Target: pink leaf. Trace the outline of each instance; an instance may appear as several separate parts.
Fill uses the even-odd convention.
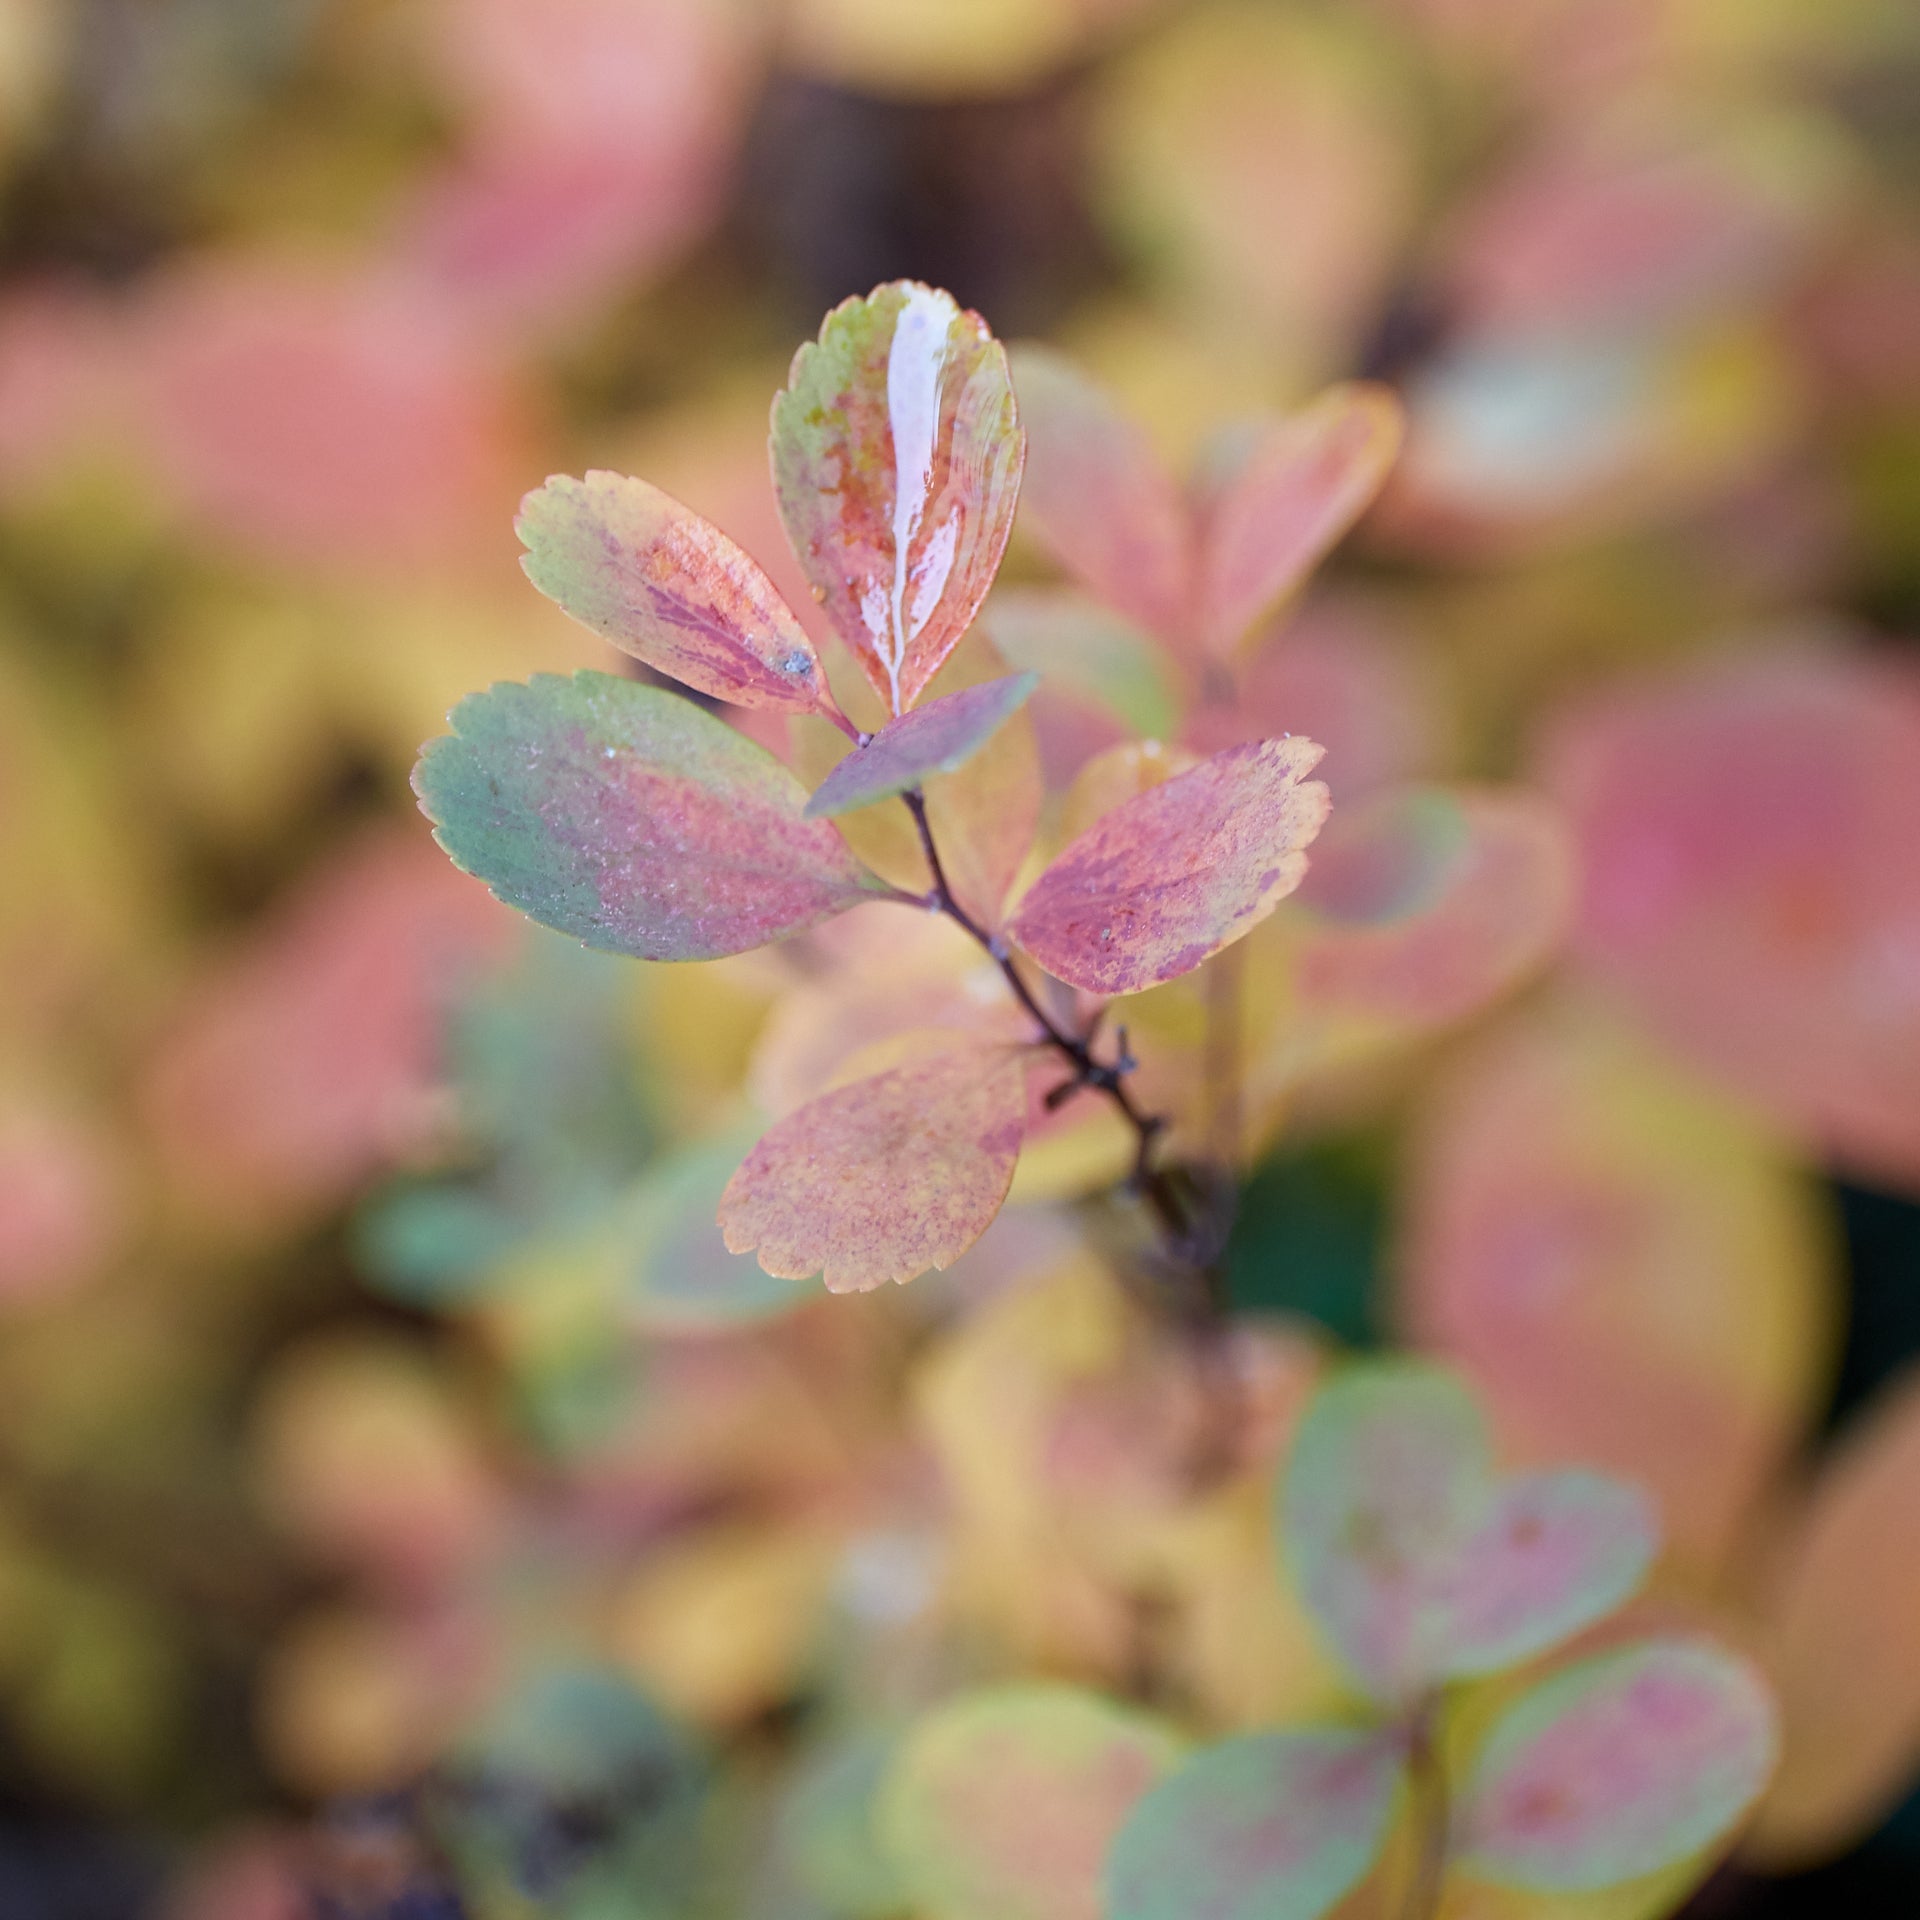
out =
[[[1188,506],[1143,432],[1117,409],[1110,396],[1063,356],[1044,348],[1023,346],[1014,353],[1016,384],[1029,447],[1021,491],[1021,519],[1099,600],[1163,640],[1178,641],[1189,618],[1193,561]]]
[[[1499,1487],[1479,1526],[1460,1545],[1445,1599],[1448,1674],[1490,1673],[1516,1664],[1609,1612],[1640,1584],[1655,1556],[1659,1532],[1651,1502],[1627,1484],[1577,1468],[1524,1475]]]
[[[1353,1014],[1416,1029],[1465,1018],[1515,985],[1548,958],[1570,923],[1576,884],[1570,836],[1554,808],[1529,791],[1437,787],[1397,788],[1338,809],[1316,848],[1311,871],[1289,910],[1303,922],[1296,985],[1303,1004],[1328,1012]]]
[[[0,1308],[60,1298],[92,1278],[117,1248],[127,1223],[125,1177],[111,1144],[98,1128],[53,1107],[15,1096],[0,1105]]]
[[[1502,1483],[1493,1476],[1484,1424],[1469,1394],[1449,1376],[1418,1363],[1390,1362],[1349,1367],[1318,1390],[1296,1436],[1283,1484],[1282,1539],[1287,1565],[1316,1624],[1356,1678],[1383,1702],[1399,1702],[1444,1679],[1497,1670],[1543,1651],[1617,1607],[1645,1579],[1657,1537],[1649,1504],[1633,1489],[1582,1471],[1560,1471]]]
[[[312,266],[232,259],[160,275],[125,347],[136,415],[146,448],[181,506],[210,531],[282,561],[412,568],[480,552],[522,466],[523,399],[516,379],[419,288]]]
[[[176,1188],[227,1216],[280,1218],[336,1202],[371,1174],[422,1153],[445,1121],[441,1040],[445,1011],[466,981],[513,949],[516,923],[418,834],[396,828],[345,849],[301,885],[243,944],[206,969],[148,1067],[140,1095],[143,1117],[163,1150]]]
[[[805,811],[808,818],[833,818],[909,791],[934,774],[957,772],[1033,694],[1039,677],[1031,673],[1000,678],[939,698],[887,724],[863,746],[857,747],[838,762],[809,800]]]
[[[645,481],[597,470],[580,480],[558,475],[525,497],[516,526],[528,550],[521,563],[532,583],[577,620],[661,672],[702,692],[744,706],[828,713],[834,706],[812,642],[759,565],[719,529]]]
[[[972,621],[992,581],[1010,532],[1025,448],[1003,350],[977,315],[962,311],[949,295],[912,282],[894,282],[837,308],[795,357],[787,388],[774,402],[771,449],[776,492],[790,543],[831,618],[893,716],[907,710]]]
[[[1228,750],[1114,808],[1071,843],[1022,900],[1010,925],[1014,938],[1040,965],[1067,983],[1104,995],[1139,991],[1185,974],[1265,918],[1306,872],[1306,848],[1320,829],[1330,806],[1324,785],[1303,779],[1322,756],[1317,744],[1296,738],[1251,743]]]
[[[1026,1100],[1024,1061],[1014,1050],[951,1045],[824,1095],[782,1120],[762,1138],[727,1186],[719,1211],[728,1250],[757,1252],[768,1273],[797,1280],[821,1272],[829,1291],[861,1291],[951,1265],[994,1220],[1010,1186],[1024,1131]]]
[[[1338,807],[1391,782],[1416,778],[1434,760],[1444,726],[1445,698],[1431,669],[1431,649],[1406,625],[1404,616],[1358,593],[1324,591],[1315,586],[1298,607],[1287,608],[1252,637],[1250,657],[1226,685],[1210,676],[1178,733],[1182,743],[1203,753],[1288,731],[1305,734],[1327,747],[1326,778]],[[1001,596],[997,593],[988,613],[993,618]],[[1149,724],[1138,730],[1151,733],[1165,730]],[[1059,672],[1049,664],[1050,685]]]
[[[1477,1760],[1461,1807],[1462,1863],[1471,1872],[1544,1891],[1589,1891],[1653,1873],[1722,1838],[1760,1793],[1774,1765],[1778,1742],[1774,1709],[1758,1676],[1745,1662],[1708,1644],[1668,1640],[1639,1644],[1566,1667],[1524,1696],[1497,1721]]]
[[[1698,129],[1644,123],[1627,132],[1562,134],[1521,157],[1465,208],[1447,251],[1450,306],[1468,331],[1516,335],[1578,330],[1623,334],[1669,326],[1757,300],[1812,237],[1821,201],[1830,202],[1834,178],[1828,155],[1804,145],[1784,167],[1779,128],[1750,127],[1760,138],[1716,139]]]
[[[1399,403],[1387,389],[1352,383],[1330,389],[1301,412],[1272,426],[1214,505],[1206,524],[1199,588],[1203,637],[1210,651],[1229,653],[1264,615],[1293,591],[1376,497],[1398,453],[1405,427]]]
[[[1544,782],[1569,810],[1585,878],[1574,945],[1581,963],[1630,1000],[1666,1043],[1795,1129],[1810,1145],[1879,1180],[1910,1184],[1920,1175],[1920,856],[1920,678],[1908,661],[1848,649],[1742,649],[1700,667],[1585,700],[1562,716],[1548,742]]]

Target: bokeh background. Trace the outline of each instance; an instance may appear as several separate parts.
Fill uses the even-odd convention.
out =
[[[900,1908],[859,1822],[891,1725],[962,1673],[1037,1669],[1138,1691],[1143,1565],[1166,1607],[1162,1663],[1215,1720],[1282,1714],[1314,1685],[1232,1526],[1171,1496],[1154,1438],[1177,1397],[1083,1296],[1074,1168],[1057,1165],[962,1269],[859,1301],[757,1279],[718,1250],[712,1199],[831,998],[792,955],[665,970],[592,956],[515,922],[437,854],[405,785],[414,752],[466,690],[612,657],[523,582],[512,510],[548,472],[617,467],[680,493],[791,582],[765,481],[765,412],[792,349],[842,297],[909,274],[1081,359],[1184,469],[1234,423],[1360,373],[1401,391],[1412,433],[1390,490],[1262,652],[1254,707],[1325,742],[1337,806],[1416,778],[1518,785],[1565,829],[1568,896],[1491,1004],[1361,1023],[1277,1061],[1288,1101],[1245,1188],[1229,1266],[1236,1304],[1267,1317],[1277,1405],[1330,1342],[1419,1344],[1468,1370],[1511,1451],[1589,1458],[1657,1491],[1672,1539],[1664,1591],[1763,1651],[1786,1704],[1788,1763],[1743,1854],[1697,1896],[1702,1915],[1911,1915],[1920,1901],[1920,1020],[1920,16],[1903,0],[0,0],[0,1913],[7,1920],[259,1920],[458,1911],[419,1833],[418,1781],[459,1754],[438,1818],[485,1911],[878,1919]],[[1119,732],[1173,724],[1150,660],[1096,635],[1035,706],[1051,786]],[[996,636],[1010,653],[1055,575],[1018,532]],[[1051,1438],[1039,1481],[1008,1435],[1008,1379]]]

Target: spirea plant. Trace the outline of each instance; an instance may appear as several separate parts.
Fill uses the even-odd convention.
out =
[[[1137,1137],[1133,1179],[1172,1240],[1191,1232],[1194,1208],[1154,1150],[1168,1122],[1133,1099],[1126,1037],[1099,1032],[1103,1003],[1181,978],[1245,935],[1297,887],[1330,805],[1313,741],[1288,736],[1244,742],[1183,767],[1169,754],[1135,769],[1132,792],[1095,819],[1013,900],[1033,823],[1010,845],[993,789],[950,789],[946,820],[936,820],[929,783],[965,768],[1034,691],[1031,673],[923,698],[986,599],[1012,528],[1026,448],[1006,356],[979,318],[927,287],[901,282],[839,307],[798,355],[771,417],[772,482],[795,559],[888,717],[871,733],[847,718],[805,628],[760,567],[726,535],[644,481],[605,473],[553,480],[526,500],[519,523],[530,578],[567,611],[657,671],[712,700],[828,720],[853,746],[811,795],[780,759],[682,695],[599,672],[498,686],[463,702],[421,760],[414,783],[444,849],[511,906],[588,944],[653,960],[707,960],[783,940],[874,900],[946,916],[989,953],[1030,1027],[1014,1042],[987,1020],[977,1036],[938,1029],[885,1068],[811,1100],[764,1135],[724,1193],[719,1218],[730,1249],[756,1252],[767,1272],[851,1291],[949,1266],[987,1228],[1005,1200],[1035,1101],[1044,1111],[1084,1089],[1110,1099]],[[1384,471],[1374,434],[1350,445],[1311,421],[1257,450],[1212,508],[1206,537],[1178,543],[1212,641],[1245,626],[1294,585],[1363,507]],[[910,816],[929,883],[925,892],[892,885],[856,857],[838,822],[880,805]],[[1376,418],[1384,403],[1370,394],[1347,403]]]
[[[414,780],[442,847],[510,906],[591,946],[655,961],[711,960],[799,936],[857,908],[887,906],[952,923],[998,978],[992,997],[929,993],[923,1025],[887,1017],[748,1149],[718,1203],[724,1245],[776,1276],[858,1291],[950,1266],[995,1220],[1028,1139],[1083,1096],[1107,1103],[1129,1141],[1123,1184],[1143,1204],[1180,1327],[1218,1331],[1221,1205],[1242,1160],[1231,1071],[1253,1001],[1233,951],[1300,887],[1331,807],[1315,742],[1280,731],[1203,753],[1148,741],[1110,751],[1085,772],[1043,835],[1037,791],[991,769],[1047,668],[933,685],[981,611],[1009,541],[1029,448],[1007,356],[979,318],[927,286],[898,282],[840,306],[798,354],[771,416],[772,483],[793,554],[874,711],[835,687],[807,626],[738,544],[646,481],[603,472],[551,480],[526,499],[519,524],[531,581],[571,615],[692,695],[602,672],[500,685],[462,701]],[[1614,1611],[1642,1583],[1656,1551],[1654,1517],[1634,1490],[1579,1470],[1497,1476],[1478,1411],[1459,1385],[1423,1367],[1384,1365],[1338,1372],[1315,1396],[1285,1465],[1277,1523],[1283,1565],[1356,1701],[1343,1723],[1258,1733],[1195,1751],[1172,1721],[1065,1687],[964,1694],[917,1727],[882,1775],[876,1814],[905,1906],[934,1920],[1313,1920],[1380,1868],[1409,1920],[1425,1920],[1459,1877],[1564,1894],[1690,1872],[1755,1798],[1773,1762],[1773,1709],[1744,1662],[1695,1637],[1618,1642],[1540,1675],[1529,1666]],[[1069,365],[1040,354],[1018,364],[1047,438],[1032,466],[1031,527],[1071,573],[1160,653],[1195,709],[1231,716],[1244,647],[1374,498],[1399,445],[1398,409],[1378,388],[1342,386],[1241,444],[1189,489],[1164,476],[1140,437]],[[1350,1005],[1415,1028],[1469,1011],[1517,974],[1555,919],[1565,857],[1532,816],[1493,795],[1373,804],[1345,843],[1328,831],[1330,884],[1295,984],[1301,1005],[1339,1005],[1341,963],[1364,984]],[[1199,975],[1205,1035],[1188,1078],[1216,1108],[1199,1124],[1140,1095],[1147,1069],[1109,1005]],[[714,707],[783,715],[845,745],[812,783]],[[1195,1340],[1209,1377],[1232,1401],[1221,1342]],[[1224,1432],[1195,1471],[1218,1471],[1238,1442]]]

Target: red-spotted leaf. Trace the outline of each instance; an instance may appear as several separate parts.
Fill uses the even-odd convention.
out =
[[[1202,541],[1199,592],[1203,641],[1216,654],[1233,649],[1266,613],[1292,592],[1375,498],[1397,456],[1405,429],[1401,407],[1390,391],[1365,383],[1333,387],[1302,411],[1274,425],[1261,438],[1208,514]]]
[[[912,282],[895,282],[843,304],[826,318],[818,340],[802,346],[773,409],[771,449],[776,498],[795,555],[839,632],[893,715],[906,711],[974,618],[998,567],[1012,524],[1024,450],[1004,351],[977,315],[961,310],[949,295]]]
[[[805,790],[772,755],[686,698],[620,678],[584,672],[502,684],[464,699],[450,715],[453,731],[426,746],[414,773],[414,788],[445,852],[510,906],[591,946],[660,961],[708,959],[782,940],[888,890],[855,860],[830,823],[804,820]]]
[[[1318,1920],[1365,1877],[1381,1849],[1404,1771],[1402,1742],[1388,1730],[1328,1729],[1240,1737],[1207,1750],[1140,1800],[1108,1856],[1106,1920]]]
[[[1188,619],[1193,560],[1190,518],[1186,503],[1143,432],[1117,409],[1109,395],[1064,357],[1046,348],[1022,346],[1013,353],[1014,374],[1028,446],[1021,492],[1021,520],[1101,602],[1163,639],[1178,639]]]
[[[877,1826],[914,1911],[930,1920],[1102,1920],[1100,1870],[1114,1836],[1141,1795],[1178,1763],[1184,1745],[1173,1730],[1147,1715],[1064,1685],[1022,1685],[967,1694],[927,1715],[907,1737],[877,1797]]]
[[[716,527],[646,481],[594,470],[583,480],[557,475],[525,497],[515,526],[527,549],[521,564],[533,584],[574,618],[659,671],[710,695],[742,706],[830,712],[834,707],[816,652],[796,617],[757,563]]]
[[[726,1244],[736,1254],[755,1250],[768,1273],[795,1280],[821,1272],[829,1291],[861,1291],[949,1266],[990,1225],[1006,1197],[1021,1146],[1026,1116],[1025,1066],[1015,1049],[948,1044],[886,1071],[828,1092],[780,1121],[758,1143],[726,1187],[718,1212]]]
[[[809,818],[831,818],[866,807],[919,786],[928,776],[955,771],[968,762],[1030,697],[1040,681],[1035,673],[1006,676],[937,699],[888,723],[866,743],[842,758],[812,795],[804,811]]]
[[[1417,1363],[1392,1362],[1349,1368],[1315,1394],[1296,1437],[1282,1487],[1281,1537],[1286,1561],[1309,1612],[1355,1678],[1377,1698],[1394,1704],[1446,1678],[1493,1671],[1537,1654],[1613,1610],[1643,1581],[1655,1551],[1656,1532],[1649,1504],[1630,1487],[1575,1469],[1500,1481],[1493,1476],[1485,1425],[1469,1394],[1449,1375]]]
[[[1543,1891],[1586,1892],[1649,1874],[1705,1849],[1725,1836],[1762,1791],[1775,1762],[1779,1738],[1773,1705],[1758,1675],[1747,1663],[1705,1642],[1655,1641],[1632,1646],[1566,1667],[1526,1694],[1495,1723],[1475,1763],[1458,1817],[1462,1867],[1477,1875]]]
[[[1250,930],[1297,886],[1307,867],[1305,850],[1328,815],[1326,786],[1306,778],[1323,751],[1304,737],[1254,742],[1227,750],[1110,810],[1070,844],[1022,899],[1009,928],[1021,947],[1054,977],[1103,996],[1135,992],[1181,976]]]

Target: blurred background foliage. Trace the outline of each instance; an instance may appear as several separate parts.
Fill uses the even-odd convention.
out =
[[[1419,1344],[1467,1370],[1514,1458],[1586,1458],[1654,1489],[1671,1539],[1655,1607],[1706,1618],[1766,1659],[1787,1707],[1787,1764],[1742,1854],[1695,1897],[1702,1915],[1911,1914],[1920,1896],[1920,1032],[1920,18],[1880,0],[0,0],[0,1915],[269,1920],[300,1913],[451,1915],[453,1874],[478,1913],[879,1920],[908,1904],[865,1811],[903,1720],[971,1678],[1063,1674],[1230,1728],[1313,1708],[1333,1683],[1274,1575],[1250,1501],[1329,1342]],[[724,1253],[711,1214],[739,1151],[858,1025],[896,951],[825,933],[777,952],[677,970],[607,960],[515,923],[434,849],[405,789],[413,753],[469,688],[611,657],[524,585],[509,524],[518,495],[552,471],[637,471],[716,518],[791,585],[765,477],[766,404],[828,305],[900,274],[948,286],[1007,338],[1046,337],[1098,374],[1180,468],[1205,473],[1214,431],[1358,372],[1403,392],[1413,433],[1389,494],[1268,644],[1246,696],[1263,723],[1323,739],[1337,808],[1421,779],[1518,785],[1568,836],[1570,905],[1469,1008],[1340,994],[1349,968],[1391,963],[1393,913],[1333,899],[1318,1000],[1275,944],[1250,946],[1265,1132],[1227,1261],[1257,1421],[1240,1479],[1195,1498],[1177,1469],[1196,1411],[1087,1226],[1111,1153],[1045,1155],[975,1254],[904,1292],[829,1301]],[[1090,617],[1070,658],[1032,609],[1057,578],[1021,535],[986,626],[1009,657],[1050,672],[1034,716],[1051,794],[1122,729],[1179,724],[1138,645]],[[1141,1053],[1187,1017],[1171,989],[1139,1009]]]

